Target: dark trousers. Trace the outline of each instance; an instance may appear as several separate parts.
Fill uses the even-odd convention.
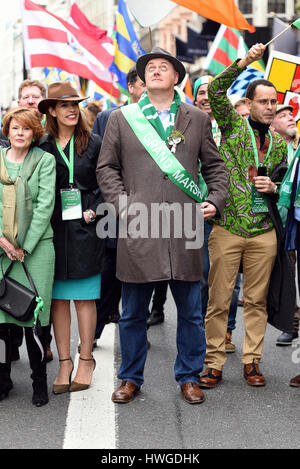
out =
[[[11,342],[12,348],[20,347],[22,345],[23,339],[23,327],[12,324],[9,325],[11,332]],[[44,326],[42,329],[44,330],[45,340],[46,338],[47,345],[49,348],[52,339],[51,330],[51,324],[47,325],[49,326]]]
[[[297,258],[297,264],[298,284],[298,290],[299,288],[299,280],[300,268],[299,264],[300,260],[300,255],[299,248],[297,251],[293,250],[292,251],[288,251],[289,255],[295,269],[295,274],[296,272],[296,256]],[[299,315],[300,317],[299,310],[297,303],[295,306],[295,310],[293,322],[293,328],[292,332],[298,334],[299,330]],[[300,225],[298,222],[298,234],[299,238],[297,239],[300,239],[299,233],[300,229]]]
[[[34,338],[32,330],[29,326],[24,328],[25,334],[25,338],[29,361],[32,372],[31,377],[33,380],[40,379],[46,379],[46,347],[47,343],[44,328],[42,328],[42,334],[39,338],[44,350],[44,357],[41,362],[41,352]],[[12,338],[14,328],[9,324],[0,324],[0,384],[2,379],[5,379],[10,376],[11,368],[11,360]]]
[[[120,299],[121,299],[121,283],[116,276],[116,259],[117,249],[113,248],[106,248],[106,259],[105,270],[101,274],[101,296],[99,300],[96,300],[97,316],[97,322],[95,334],[95,339],[99,339],[111,313],[118,311]]]
[[[152,309],[159,311],[163,311],[165,300],[166,302],[168,283],[168,281],[160,281],[155,283],[154,296],[153,294]]]

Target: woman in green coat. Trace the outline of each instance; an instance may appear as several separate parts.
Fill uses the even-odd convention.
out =
[[[37,290],[44,303],[44,310],[39,312],[39,319],[42,326],[49,325],[51,299],[54,269],[54,257],[53,234],[50,222],[54,206],[56,169],[55,160],[52,154],[43,151],[35,146],[33,142],[38,141],[44,132],[36,112],[26,108],[18,108],[7,114],[4,118],[3,132],[10,142],[10,148],[0,148],[0,247],[1,261],[0,279],[10,264],[14,263],[9,276],[25,286],[30,288],[21,263],[24,262],[35,284]],[[14,324],[25,327],[25,336],[30,365],[32,372],[31,377],[33,381],[33,405],[40,406],[46,404],[48,400],[46,369],[46,346],[43,333],[40,338],[43,353],[34,337],[32,329],[33,323],[33,318],[26,322],[20,322],[0,309],[0,400],[7,396],[13,385],[10,376],[10,352],[11,348],[10,339],[10,325]]]

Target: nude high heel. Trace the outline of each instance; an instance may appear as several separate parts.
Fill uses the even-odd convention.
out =
[[[54,395],[65,393],[69,391],[71,383],[71,380],[72,374],[74,367],[73,361],[71,357],[64,359],[60,359],[59,362],[62,362],[70,360],[72,363],[72,369],[69,376],[69,383],[67,384],[53,384],[53,386],[52,391]]]
[[[79,383],[75,381],[72,381],[70,386],[69,391],[72,392],[80,391],[88,389],[90,386],[90,384]],[[84,358],[83,358],[79,356],[79,359],[83,361],[93,361],[94,363],[94,369],[95,371],[96,363],[96,362],[94,358],[93,357],[88,359]]]

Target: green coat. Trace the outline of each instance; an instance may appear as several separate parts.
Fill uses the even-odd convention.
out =
[[[52,289],[54,273],[54,260],[53,233],[50,222],[54,206],[55,196],[56,166],[54,155],[45,152],[28,181],[28,183],[31,194],[33,206],[33,215],[22,248],[29,253],[25,258],[25,263],[32,277],[37,289],[39,296],[43,297],[45,311],[40,313],[40,319],[42,327],[49,324],[50,310],[52,294]],[[20,262],[14,260],[15,264],[9,276],[16,280],[29,288],[30,287]],[[0,323],[11,323],[23,326],[32,326],[33,320],[21,323],[15,320],[0,309]],[[0,181],[0,236],[2,236],[2,213],[3,191],[3,185]],[[11,261],[5,254],[2,263],[4,272]],[[13,170],[11,163],[6,163],[9,175]],[[0,268],[0,279],[2,279],[2,273]],[[0,247],[0,255],[3,251]]]
[[[251,184],[248,176],[249,166],[255,167],[254,152],[250,133],[245,120],[234,108],[227,96],[228,89],[245,68],[238,67],[237,60],[212,80],[208,86],[208,96],[211,108],[222,134],[220,149],[220,154],[226,164],[228,172],[228,185],[229,189],[225,207],[220,218],[213,221],[234,234],[245,237],[257,236],[272,229],[273,225],[269,213],[253,213],[251,202]],[[279,134],[274,131],[272,148],[268,157],[264,164],[267,169],[268,177],[282,163],[286,163],[287,157],[287,147],[285,142]],[[266,134],[265,144],[259,152],[265,157],[267,152],[270,137]],[[258,130],[253,130],[258,148],[260,143]]]

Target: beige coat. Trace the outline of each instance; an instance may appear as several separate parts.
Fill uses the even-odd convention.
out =
[[[149,209],[148,227],[151,234],[151,225],[150,206],[154,203],[161,204],[167,210],[172,203],[179,203],[183,209],[183,204],[188,203],[195,209],[196,202],[169,180],[147,152],[132,130],[122,114],[121,110],[115,110],[111,115],[107,125],[97,166],[97,180],[105,200],[115,206],[118,212],[119,194],[128,194],[128,203],[141,202]],[[164,238],[134,238],[118,238],[117,257],[117,276],[121,281],[137,283],[172,279],[188,281],[198,281],[202,276],[201,249],[186,249],[186,239],[182,228],[183,237],[179,238],[174,237],[174,224],[171,223],[170,237]],[[185,135],[185,145],[182,141],[176,148],[176,157],[197,183],[199,159],[202,164],[202,174],[208,186],[208,200],[215,205],[221,214],[227,195],[227,170],[214,142],[211,131],[211,124],[208,115],[193,106],[181,102],[174,127]],[[137,215],[128,216],[128,223],[137,219]],[[176,222],[180,228],[180,222],[177,218]]]

